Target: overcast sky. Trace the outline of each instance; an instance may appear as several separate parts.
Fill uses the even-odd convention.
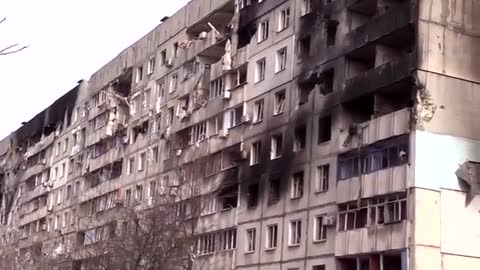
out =
[[[75,86],[78,80],[85,79],[130,45],[154,28],[164,16],[170,16],[190,0],[137,0],[133,1],[123,0],[12,0],[10,1],[0,1],[0,18],[7,17],[7,21],[0,25],[0,49],[14,42],[31,46],[18,54],[0,57],[0,140],[19,127],[22,121],[27,121]]]

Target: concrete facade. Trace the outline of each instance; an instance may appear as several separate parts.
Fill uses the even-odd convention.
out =
[[[78,233],[104,225],[102,216],[115,214],[115,205],[135,202],[137,212],[153,206],[155,196],[184,182],[201,182],[197,196],[208,208],[198,218],[195,233],[199,239],[209,234],[233,230],[235,235],[233,245],[220,249],[219,237],[213,238],[216,248],[205,250],[198,246],[192,269],[400,270],[415,269],[473,269],[480,264],[480,254],[475,241],[480,235],[478,216],[480,201],[473,185],[457,177],[456,172],[464,162],[480,162],[480,139],[477,129],[480,72],[474,64],[479,63],[480,5],[474,0],[193,0],[184,7],[35,117],[0,142],[1,238],[3,247],[31,251],[33,246],[45,253],[62,247],[61,254],[74,252],[86,245],[76,240]],[[60,269],[95,269],[79,260]],[[191,199],[177,196],[178,205]]]

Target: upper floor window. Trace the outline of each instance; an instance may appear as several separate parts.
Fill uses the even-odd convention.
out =
[[[167,58],[167,54],[166,49],[165,49],[161,51],[160,56],[160,65],[163,66],[166,64]]]
[[[301,16],[303,16],[310,13],[311,11],[311,1],[313,0],[300,0],[302,1],[301,8]]]
[[[135,76],[135,82],[138,83],[143,80],[143,67],[139,67],[136,69]]]
[[[172,74],[170,78],[170,82],[169,93],[172,93],[177,90],[178,84],[178,75],[179,74],[176,73]]]
[[[281,10],[280,9],[278,20],[278,32],[279,32],[289,27],[290,21],[290,8],[288,7]]]
[[[263,116],[264,100],[262,99],[257,101],[254,104],[253,119],[253,123],[257,123],[262,121],[263,120]]]
[[[302,197],[303,197],[304,176],[304,172],[302,171],[294,174],[291,181],[291,199],[298,199]]]
[[[256,248],[255,241],[256,243],[256,229],[254,228],[250,229],[249,228],[246,232],[246,252],[254,252]]]
[[[245,8],[251,4],[251,0],[238,0],[238,9],[241,10]]]
[[[274,113],[272,114],[276,115],[280,114],[284,112],[286,95],[285,92],[285,90],[283,90],[276,93],[275,92],[274,109]]]
[[[154,72],[155,64],[155,58],[151,58],[151,60],[150,58],[147,64],[147,74],[149,75],[153,73]]]
[[[266,60],[264,57],[256,62],[255,78],[255,82],[259,82],[264,80],[265,79],[266,69]]]
[[[251,145],[250,161],[250,165],[254,165],[259,163],[260,162],[261,152],[261,142],[256,142]]]
[[[212,81],[211,84],[210,88],[209,97],[212,99],[217,97],[222,96],[225,90],[225,79],[223,76],[219,78]]]
[[[286,69],[287,63],[287,49],[286,47],[281,49],[276,52],[276,57],[275,72],[277,73]]]
[[[269,20],[267,19],[265,20],[260,22],[258,27],[257,38],[257,42],[260,43],[267,39],[268,39],[269,31]]]
[[[290,221],[289,227],[288,242],[289,245],[292,246],[300,245],[301,241],[302,228],[302,223],[300,219],[296,220],[294,220]]]

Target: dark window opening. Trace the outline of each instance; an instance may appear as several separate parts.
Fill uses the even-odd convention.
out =
[[[330,69],[325,71],[320,74],[320,80],[318,85],[320,94],[322,95],[326,95],[333,92],[334,84],[334,70],[332,69]]]
[[[339,23],[338,21],[332,20],[328,20],[326,24],[326,45],[328,46],[332,46],[335,44],[336,40],[337,30]]]
[[[268,205],[269,204],[270,205],[279,202],[280,198],[280,179],[274,178],[275,179],[270,179],[269,184]]]
[[[354,51],[347,56],[347,79],[351,79],[363,74],[368,71],[375,68],[376,62],[376,47],[373,45],[368,45]]]
[[[257,30],[255,25],[251,25],[253,26],[247,26],[240,29],[239,28],[238,35],[238,49],[242,48],[246,46],[250,43],[252,37],[255,35],[256,31]]]
[[[354,100],[344,105],[345,110],[351,118],[353,123],[362,123],[371,120],[374,114],[374,97],[370,95],[371,96],[365,96]]]
[[[258,197],[259,189],[258,184],[254,184],[247,187],[247,208],[253,208],[257,206],[258,202]]]
[[[332,123],[331,120],[331,116],[327,116],[327,117],[320,118],[318,122],[319,126],[318,127],[318,144],[323,143],[331,140],[331,127]]]
[[[219,192],[218,197],[220,201],[221,207],[222,210],[226,210],[234,208],[236,208],[238,204],[238,185],[234,185],[224,188]]]
[[[294,151],[297,152],[302,150],[305,149],[306,145],[306,136],[307,132],[305,124],[295,128],[294,145]]]
[[[309,36],[305,37],[304,37],[299,40],[300,46],[300,58],[305,59],[309,56],[310,56],[311,41],[311,37]]]

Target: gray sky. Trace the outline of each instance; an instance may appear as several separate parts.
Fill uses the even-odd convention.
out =
[[[14,42],[31,46],[18,54],[0,57],[0,140],[19,127],[22,121],[27,121],[75,86],[78,80],[87,78],[123,50],[154,28],[164,16],[170,16],[190,0],[137,0],[133,1],[119,0],[14,0],[0,2],[0,18],[7,16],[7,21],[0,25],[0,49]]]

